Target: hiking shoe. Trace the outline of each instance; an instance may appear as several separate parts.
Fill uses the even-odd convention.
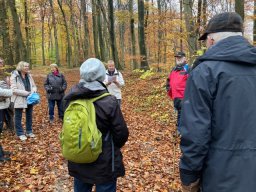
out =
[[[24,141],[28,139],[27,138],[25,135],[21,135],[19,136],[20,140]]]
[[[50,119],[49,123],[50,121],[50,124],[53,124],[54,120]]]
[[[30,133],[26,135],[29,136],[27,137],[33,138],[36,136],[32,133]]]

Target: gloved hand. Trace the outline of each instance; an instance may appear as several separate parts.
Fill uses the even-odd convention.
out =
[[[53,93],[53,87],[50,86],[47,90],[48,93]]]
[[[189,185],[187,186],[182,184],[182,192],[199,192],[200,182],[199,184],[199,179]]]

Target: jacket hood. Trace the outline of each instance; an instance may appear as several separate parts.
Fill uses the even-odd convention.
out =
[[[200,63],[204,61],[224,61],[239,64],[256,65],[256,48],[249,43],[248,40],[241,36],[233,36],[222,40],[214,45],[208,49],[204,55],[198,58],[198,60]]]
[[[75,85],[71,88],[69,92],[64,98],[64,100],[68,100],[69,101],[79,99],[88,99],[96,97],[106,92],[108,92],[107,89],[103,90],[91,90],[85,87],[83,82],[79,82],[81,83]]]

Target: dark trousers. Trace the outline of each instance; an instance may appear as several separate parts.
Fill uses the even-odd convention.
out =
[[[84,183],[84,182],[78,179],[74,178],[74,192],[91,192],[92,190],[93,184]],[[112,182],[104,184],[96,184],[96,192],[116,192],[116,181],[114,182]]]
[[[4,109],[0,109],[0,133],[2,133],[3,129],[4,115]]]
[[[8,129],[12,131],[14,130],[14,108],[8,107],[10,108],[5,109],[4,112],[4,121]]]
[[[53,120],[54,118],[54,113],[55,103],[57,103],[58,113],[59,118],[62,119],[63,119],[63,110],[62,99],[58,100],[52,100],[48,99],[49,115],[50,120]]]
[[[15,108],[15,125],[17,137],[18,136],[24,135],[24,132],[22,126],[22,116],[23,108]],[[29,106],[25,109],[26,117],[26,132],[27,134],[32,133],[32,117],[33,109],[33,105],[27,105]]]

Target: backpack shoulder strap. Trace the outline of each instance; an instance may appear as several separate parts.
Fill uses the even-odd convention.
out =
[[[92,103],[99,99],[100,99],[109,95],[112,95],[109,93],[105,93],[97,97],[90,99],[90,100]]]

